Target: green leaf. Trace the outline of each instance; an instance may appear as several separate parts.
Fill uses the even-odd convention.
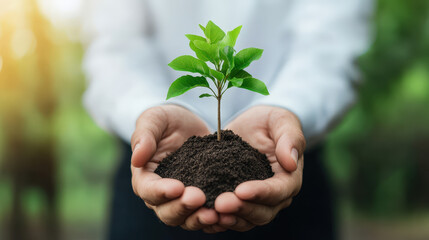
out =
[[[205,55],[209,57],[210,61],[215,64],[219,62],[219,60],[220,60],[218,47],[215,45],[210,44],[205,41],[195,40],[197,41],[193,41],[194,44],[197,48],[206,53]]]
[[[262,49],[254,48],[246,48],[237,53],[234,59],[236,69],[239,70],[243,69],[249,66],[251,62],[252,62],[259,59],[262,55],[263,51]]]
[[[240,33],[242,26],[239,26],[233,30],[228,32],[224,38],[222,39],[221,44],[220,42],[221,47],[227,46],[234,47],[236,43],[237,38]]]
[[[210,73],[209,68],[205,62],[192,56],[186,55],[179,57],[175,59],[170,63],[167,65],[169,66],[175,70],[182,71],[192,72],[195,73],[199,73],[203,75],[208,76]]]
[[[211,41],[209,42],[214,44],[218,42],[224,38],[225,36],[225,32],[219,27],[211,21],[209,21],[206,27],[204,32],[206,37]]]
[[[206,28],[200,24],[199,25],[200,28],[205,34]]]
[[[229,70],[230,71],[228,62],[226,61],[224,61],[221,68],[221,72],[225,75],[228,75]]]
[[[239,88],[247,89],[248,90],[259,93],[263,95],[269,95],[269,93],[265,84],[261,81],[255,78],[246,78],[242,80],[244,81],[243,82]]]
[[[247,72],[243,70],[238,70],[240,71],[237,71],[233,74],[229,75],[232,77],[239,78],[250,78],[253,76]]]
[[[216,70],[210,68],[210,71],[211,75],[220,81],[222,81],[224,79],[224,75],[223,73]]]
[[[199,59],[205,62],[210,61],[210,59],[209,54],[203,51],[196,47],[192,41],[190,41],[189,45],[190,47],[195,53],[198,59]]]
[[[234,58],[234,50],[233,48],[229,46],[225,46],[222,50],[223,51],[221,51],[223,55],[226,58],[223,60],[226,60],[230,62],[233,62]]]
[[[206,93],[202,94],[198,97],[200,98],[209,97],[215,97],[213,95]]]
[[[167,96],[167,100],[173,97],[175,97],[181,95],[189,90],[194,88],[197,87],[205,87],[209,88],[209,84],[206,79],[205,77],[196,77],[189,75],[185,75],[175,80],[171,85],[168,91]]]
[[[206,41],[206,38],[205,38],[201,36],[190,34],[186,34],[185,36],[191,41],[199,40],[202,41]]]
[[[232,86],[237,87],[241,87],[243,83],[243,80],[245,79],[239,78],[232,78],[234,79],[230,79],[229,82],[230,82]]]
[[[225,70],[226,74],[229,74],[232,70],[234,67],[234,50],[233,48],[229,46],[225,46],[220,52],[221,58],[222,59],[226,62],[227,62],[228,65],[224,67],[226,67],[228,68]],[[225,66],[221,66],[223,67]]]

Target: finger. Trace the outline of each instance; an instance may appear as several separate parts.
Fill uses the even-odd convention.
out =
[[[225,192],[221,194],[215,199],[215,210],[220,213],[225,213],[225,214],[238,212],[240,205],[241,207],[242,201],[232,192]]]
[[[305,141],[303,136],[301,132],[297,132],[292,134],[291,133],[282,135],[275,144],[276,144],[275,154],[280,165],[287,171],[292,172],[296,170],[298,165],[298,160],[302,154],[300,156],[300,151],[303,152],[303,150],[297,150],[302,148],[302,146],[299,146],[301,141]]]
[[[162,178],[156,174],[151,172],[146,171],[142,168],[138,168],[132,167],[132,184],[134,192],[147,203],[151,205],[156,206],[177,198],[181,196],[185,189],[183,183],[176,179]]]
[[[132,136],[131,140],[131,144],[133,152],[131,161],[132,165],[137,167],[141,167],[145,165],[147,161],[149,161],[156,152],[157,144],[161,139],[163,134],[166,130],[168,126],[168,119],[167,115],[163,109],[159,107],[155,107],[147,110],[140,115],[136,123],[136,128]]]
[[[195,187],[190,186],[185,188],[183,195],[178,199],[173,200],[165,203],[156,207],[155,211],[160,220],[166,224],[170,226],[176,226],[181,225],[185,222],[186,218],[192,214],[196,210],[204,204],[206,200],[204,193],[199,189]]]
[[[223,227],[228,228],[236,224],[237,222],[237,217],[232,214],[228,214],[220,213],[219,216],[219,220],[218,224]]]
[[[241,225],[247,226],[249,224],[255,226],[262,226],[268,224],[275,218],[279,211],[291,205],[293,199],[291,198],[285,200],[281,203],[273,207],[268,207],[264,205],[260,204],[256,204],[249,202],[243,201],[243,205],[240,208],[238,212],[234,214],[237,220],[237,223],[229,228],[234,230],[236,225],[240,226]],[[242,221],[246,221],[243,224]]]
[[[133,145],[133,151],[131,159],[131,164],[136,167],[143,167],[154,155],[156,151],[157,145],[157,143],[154,136],[147,132],[145,132],[141,130],[142,131],[134,132],[133,137],[137,143],[131,143],[135,145]]]
[[[242,183],[236,188],[234,192],[237,197],[242,200],[273,206],[277,205],[282,202],[286,199],[297,195],[301,187],[302,181],[302,175],[297,172],[291,173],[276,173],[273,177],[263,180],[259,180],[249,181]]]
[[[236,224],[233,225],[228,227],[228,229],[236,231],[243,232],[248,231],[255,227],[256,225],[242,218],[238,217],[237,218]]]
[[[218,222],[218,215],[214,209],[202,208],[200,208],[186,219],[184,223],[184,224],[180,226],[186,230],[194,231],[202,229],[206,227],[214,224]]]
[[[268,223],[275,217],[277,208],[253,203],[240,200],[234,193],[229,192],[221,194],[216,200],[215,203],[216,211],[222,214],[220,221],[221,226],[228,227],[226,221],[230,220],[230,224],[235,220],[235,224],[234,224],[228,228],[235,230],[241,228],[245,228],[248,224],[255,225],[264,225]],[[224,219],[229,216],[224,214],[234,215],[235,219]],[[244,220],[243,222],[240,218]]]
[[[268,125],[270,133],[276,145],[275,153],[280,164],[284,169],[291,172],[296,170],[297,166],[297,162],[299,158],[304,152],[306,143],[305,138],[302,132],[302,128],[299,119],[292,113],[286,110],[282,109],[274,109],[270,114]]]

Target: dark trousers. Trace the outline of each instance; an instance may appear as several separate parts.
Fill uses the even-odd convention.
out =
[[[297,239],[336,239],[334,224],[333,203],[325,172],[321,162],[321,148],[316,148],[305,153],[305,163],[303,185],[300,193],[295,197],[291,206],[281,211],[270,224],[255,228],[247,232],[242,233],[233,231],[228,231],[216,234],[207,234],[201,231],[190,232],[177,227],[168,227],[158,219],[153,211],[147,208],[141,199],[134,195],[131,184],[131,174],[130,169],[131,149],[129,145],[123,144],[124,150],[124,155],[114,179],[114,185],[111,217],[108,232],[108,238],[113,240],[142,239],[155,240],[160,239],[164,240],[183,239],[189,240],[220,239],[224,240],[235,239],[272,239],[276,238],[292,240]]]

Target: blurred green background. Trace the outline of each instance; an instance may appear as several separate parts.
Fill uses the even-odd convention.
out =
[[[108,223],[111,181],[120,151],[117,140],[96,126],[82,107],[81,98],[86,84],[81,68],[83,48],[78,40],[80,15],[84,6],[83,1],[25,0],[0,0],[0,239],[10,239],[14,231],[19,239],[47,239],[49,231],[55,239],[102,239]],[[327,137],[325,160],[337,197],[338,226],[342,239],[429,239],[429,4],[428,0],[378,0],[373,20],[374,41],[368,52],[356,61],[362,70],[362,84],[359,88],[359,102]],[[54,16],[65,14],[61,21]]]

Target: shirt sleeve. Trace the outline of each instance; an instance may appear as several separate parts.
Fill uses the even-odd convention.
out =
[[[133,0],[104,0],[96,1],[86,17],[84,28],[87,49],[84,58],[84,70],[89,83],[83,97],[84,105],[98,125],[119,136],[125,141],[130,142],[131,136],[135,128],[135,123],[139,115],[148,108],[166,103],[165,99],[168,87],[165,70],[160,62],[156,44],[152,36],[150,18],[146,15],[145,1]],[[174,99],[171,103],[178,104],[195,111],[191,106]]]
[[[367,49],[369,41],[368,19],[372,9],[371,0],[301,0],[294,3],[290,12],[291,14],[286,23],[286,31],[292,41],[283,43],[289,45],[290,53],[283,63],[278,73],[269,86],[270,95],[257,100],[251,105],[272,105],[285,108],[296,114],[300,120],[303,127],[304,134],[309,144],[321,138],[327,130],[355,101],[355,87],[358,77],[358,73],[353,65],[354,60]]]

